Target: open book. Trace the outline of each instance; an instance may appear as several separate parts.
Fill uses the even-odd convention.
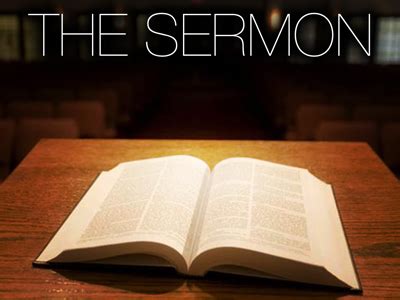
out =
[[[319,180],[306,170],[249,158],[232,158],[224,160],[217,164],[211,173],[208,164],[192,156],[171,156],[123,163],[108,172],[102,172],[79,203],[34,263],[39,264],[66,263],[96,263],[122,265],[172,266],[179,272],[200,277],[209,271],[216,271],[265,277],[348,288],[357,290],[361,289],[339,216],[331,186]]]

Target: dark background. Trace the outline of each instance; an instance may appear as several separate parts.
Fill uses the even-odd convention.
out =
[[[395,172],[399,170],[400,150],[400,107],[399,96],[400,30],[400,1],[351,1],[338,0],[288,1],[211,1],[203,0],[181,1],[27,1],[18,0],[0,2],[0,108],[1,126],[0,177],[4,179],[41,137],[124,138],[255,139],[288,140],[336,140],[368,142]],[[287,13],[292,15],[292,35],[297,19],[309,12],[319,12],[330,18],[336,33],[337,14],[341,13],[366,46],[368,30],[367,15],[371,14],[372,56],[366,56],[349,31],[342,27],[342,55],[338,58],[336,36],[330,52],[320,58],[308,58],[297,51],[292,37],[292,55],[287,57],[287,32],[285,28],[272,57],[268,56],[258,36],[254,35],[254,55],[250,58],[248,50],[249,13],[253,13],[270,48]],[[182,13],[240,13],[247,21],[244,35],[246,56],[242,58],[240,43],[233,39],[219,39],[217,57],[182,57]],[[90,32],[90,13],[129,13],[127,18],[105,18],[103,24],[105,32],[127,32],[127,37],[105,37],[103,43],[105,53],[130,53],[127,58],[98,57],[98,42],[96,33],[94,58],[90,54],[90,39],[86,37],[65,37],[64,57],[60,57],[60,17],[46,18],[46,57],[42,57],[42,23],[39,17],[28,17],[27,13],[65,13],[64,30],[68,32]],[[330,31],[326,22],[316,18],[311,18],[302,24],[298,42],[310,53],[321,53],[330,42]],[[177,53],[169,58],[155,58],[146,51],[145,40],[155,51],[167,53],[173,49],[172,41],[152,35],[146,28],[147,17],[156,12],[167,12],[175,16],[179,25],[174,29],[171,20],[155,21],[153,26],[177,37],[179,45]],[[210,37],[187,37],[187,52],[212,53],[214,40]],[[187,19],[187,32],[213,32],[213,17],[194,17]],[[238,19],[222,18],[218,20],[218,31],[231,33],[238,30]],[[68,130],[58,123],[52,121],[72,119],[77,128]],[[95,33],[99,21],[95,15]]]

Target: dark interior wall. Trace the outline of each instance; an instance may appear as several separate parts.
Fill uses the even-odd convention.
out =
[[[228,9],[232,7],[261,8],[267,6],[276,6],[289,9],[304,9],[308,10],[329,7],[335,10],[339,10],[345,13],[353,13],[368,12],[379,14],[400,14],[400,2],[397,0],[356,0],[349,1],[343,0],[306,0],[302,1],[294,0],[268,0],[264,1],[260,0],[249,0],[245,1],[237,0],[176,0],[172,1],[168,0],[142,0],[138,1],[122,0],[65,0],[61,1],[51,0],[15,0],[13,1],[0,1],[0,10],[24,10],[30,8],[42,9],[45,7],[51,7],[62,6],[66,9],[77,10],[85,10],[104,7],[121,6],[128,8],[172,7],[189,7],[193,6],[218,7],[224,7]]]
[[[9,118],[11,104],[22,106],[23,102],[36,103],[37,105],[50,104],[57,119],[62,102],[73,102],[79,104],[87,100],[95,101],[106,111],[103,117],[92,114],[82,121],[90,121],[92,117],[102,118],[108,126],[102,136],[117,138],[262,139],[316,139],[316,136],[302,136],[299,113],[304,106],[340,106],[346,110],[346,121],[357,121],[355,111],[361,105],[383,106],[386,111],[399,104],[400,87],[398,80],[400,65],[396,58],[390,57],[388,61],[376,60],[380,21],[397,22],[397,18],[380,18],[400,15],[400,1],[358,0],[293,0],[289,1],[229,0],[130,1],[126,0],[38,1],[0,1],[0,15],[9,15],[18,20],[19,30],[4,29],[10,41],[18,35],[19,47],[5,47],[8,52],[18,48],[21,55],[13,61],[7,58],[0,62],[0,114]],[[355,29],[365,46],[367,34],[366,15],[372,13],[372,57],[365,57],[364,53],[353,62],[347,55],[353,47],[361,49],[349,32],[343,32],[343,55],[338,57],[336,39],[331,51],[322,58],[307,58],[295,49],[292,35],[292,57],[287,56],[287,32],[283,33],[272,58],[268,56],[259,37],[254,46],[254,55],[249,57],[249,23],[242,36],[246,42],[246,57],[241,57],[241,45],[237,40],[229,39],[218,41],[218,55],[214,57],[182,57],[182,13],[236,13],[246,16],[253,13],[262,27],[262,34],[270,46],[276,40],[278,28],[273,28],[269,22],[275,8],[283,16],[290,12],[293,22],[291,33],[297,20],[306,13],[317,12],[325,14],[335,26],[337,14],[342,13]],[[128,13],[129,17],[123,23],[110,21],[103,24],[106,32],[127,32],[127,36],[116,41],[108,40],[102,46],[111,46],[108,53],[129,52],[129,57],[117,58],[98,57],[98,34],[95,29],[95,57],[90,57],[90,41],[87,37],[67,38],[64,45],[65,57],[60,57],[60,17],[46,20],[47,54],[43,59],[41,55],[41,19],[32,25],[34,36],[22,28],[28,13],[65,13],[65,32],[89,32],[91,12],[96,15],[95,27],[98,23],[96,13]],[[166,58],[157,58],[149,54],[143,44],[145,40],[161,51],[166,51],[171,45],[168,40],[147,33],[143,20],[155,12],[168,12],[176,16],[178,21],[174,34],[180,42],[176,55]],[[309,50],[318,53],[325,50],[330,36],[329,25],[318,19],[311,30],[305,30],[302,41],[313,40]],[[207,38],[191,37],[192,51],[197,53],[212,52],[214,40],[211,35]],[[190,32],[213,32],[213,18],[190,23]],[[228,18],[218,23],[221,30],[236,30]],[[34,58],[29,60],[25,45],[34,45]],[[170,31],[170,23],[160,21],[157,26]],[[396,41],[398,32],[394,31],[383,37]],[[378,147],[378,153],[384,157],[383,147]],[[10,165],[15,167],[17,160],[13,159]],[[387,46],[389,54],[396,51]],[[359,137],[365,139],[364,131]],[[379,129],[383,128],[379,120]]]

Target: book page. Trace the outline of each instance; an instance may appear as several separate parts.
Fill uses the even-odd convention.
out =
[[[189,156],[176,156],[160,159],[145,160],[138,162],[126,163],[120,166],[121,170],[119,178],[103,202],[100,208],[80,238],[77,244],[83,244],[106,239],[114,239],[119,237],[128,236],[137,240],[140,236],[146,239],[151,236],[160,236],[164,239],[169,239],[177,250],[182,253],[184,249],[195,210],[197,202],[201,194],[203,184],[209,174],[208,166],[204,162]]]
[[[310,262],[314,261],[308,229],[303,186],[303,176],[304,170],[247,158],[231,158],[223,161],[216,166],[212,174],[211,184],[197,250],[197,254],[216,247],[241,247],[251,250],[282,256],[304,262]]]
[[[192,258],[191,273],[197,275],[223,264],[232,264],[251,268],[298,281],[345,287],[360,288],[339,216],[331,186],[318,179],[307,170],[246,158],[231,158],[223,161],[217,165],[212,173],[210,187],[195,253]]]
[[[200,160],[189,156],[173,156],[162,158],[123,163],[103,176],[113,176],[113,183],[108,192],[103,191],[101,200],[91,199],[91,195],[100,196],[96,189],[89,191],[86,202],[95,201],[99,202],[96,206],[84,205],[84,209],[74,213],[74,223],[67,221],[62,232],[74,232],[73,249],[100,247],[106,245],[118,244],[130,242],[155,242],[166,245],[183,254],[198,200],[204,189],[210,173],[208,166]],[[72,245],[63,245],[64,247]]]
[[[313,175],[309,173],[305,187],[307,198],[312,205],[308,205],[309,217],[311,223],[315,225],[310,228],[311,234],[315,240],[314,247],[317,248],[324,266],[327,270],[356,290],[361,288],[352,259],[349,246],[348,246],[340,216],[336,203],[333,191],[332,186],[323,182]]]

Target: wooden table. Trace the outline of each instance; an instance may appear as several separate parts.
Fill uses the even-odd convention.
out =
[[[169,273],[152,272],[134,269],[117,271],[92,269],[86,270],[62,269],[54,270],[33,268],[31,263],[48,241],[100,171],[110,169],[120,162],[176,154],[191,154],[203,159],[212,166],[224,158],[234,156],[247,156],[307,168],[321,179],[334,185],[345,228],[364,290],[363,297],[400,297],[400,186],[397,180],[366,144],[356,143],[234,141],[116,140],[42,140],[14,172],[0,187],[0,298],[5,296],[24,297],[133,297],[237,297],[241,299],[258,297],[275,298],[314,298],[359,297],[361,296],[327,288],[264,280],[218,276],[202,279],[189,279]]]

